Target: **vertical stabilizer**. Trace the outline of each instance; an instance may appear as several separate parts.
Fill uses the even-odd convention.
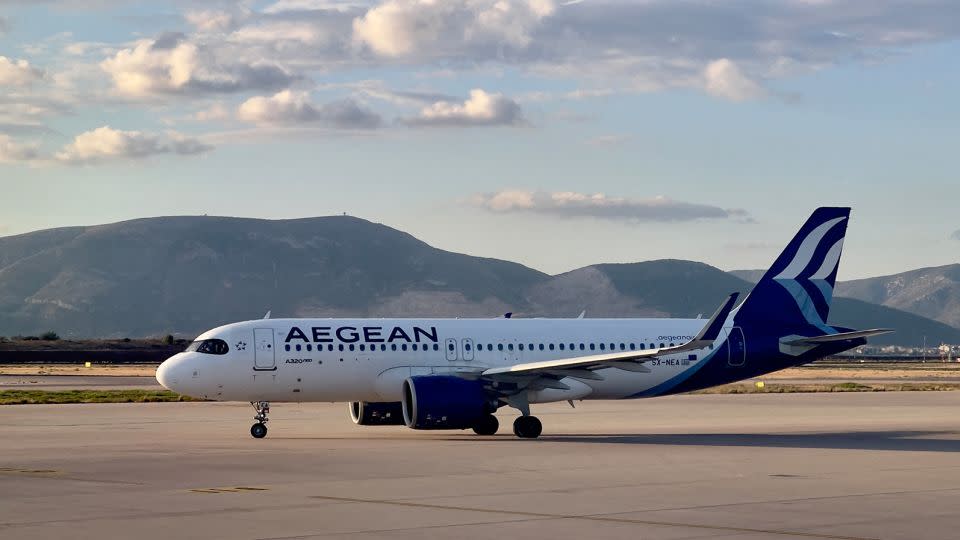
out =
[[[827,324],[840,257],[851,208],[837,207],[821,207],[815,211],[761,279],[735,314],[736,324],[740,326],[764,326],[775,325],[820,334],[837,332]]]

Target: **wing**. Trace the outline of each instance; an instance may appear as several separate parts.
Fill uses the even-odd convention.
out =
[[[740,293],[732,293],[714,314],[700,332],[691,340],[680,345],[653,349],[602,354],[527,363],[488,369],[480,373],[481,377],[492,379],[511,379],[544,376],[556,379],[570,376],[586,379],[602,379],[593,370],[604,368],[615,368],[639,372],[650,372],[643,363],[655,357],[704,348],[713,343],[717,338]]]

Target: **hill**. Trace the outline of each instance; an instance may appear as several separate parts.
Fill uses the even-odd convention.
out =
[[[489,317],[512,311],[519,316],[575,316],[585,309],[590,317],[665,316],[708,316],[730,291],[749,292],[751,283],[703,263],[675,260],[596,265],[553,276],[507,261],[475,257],[439,250],[401,231],[352,217],[338,216],[293,220],[267,220],[214,217],[171,217],[144,219],[106,225],[49,230],[0,239],[0,335],[34,334],[53,329],[65,337],[133,337],[172,334],[190,337],[206,329],[228,322],[259,317],[269,309],[276,316],[440,316]],[[837,299],[830,322],[850,327],[893,326],[899,333],[875,341],[913,345],[923,340],[960,342],[960,330],[900,311],[848,299]]]

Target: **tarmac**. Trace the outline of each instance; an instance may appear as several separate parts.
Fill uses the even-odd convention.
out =
[[[676,396],[646,400],[534,406],[545,427],[539,440],[518,440],[509,433],[514,411],[502,409],[500,435],[482,438],[467,432],[419,432],[400,427],[352,426],[344,404],[274,404],[266,440],[248,436],[254,410],[246,403],[184,403],[2,406],[0,416],[5,428],[0,441],[0,539],[94,538],[369,539],[475,538],[576,539],[854,538],[948,539],[960,536],[960,392],[846,393]]]

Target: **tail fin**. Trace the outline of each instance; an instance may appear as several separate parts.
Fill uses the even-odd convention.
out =
[[[842,247],[851,208],[821,207],[816,210],[757,284],[737,311],[735,319],[737,325],[784,326],[798,330],[816,328],[815,333],[837,333],[827,323]]]

